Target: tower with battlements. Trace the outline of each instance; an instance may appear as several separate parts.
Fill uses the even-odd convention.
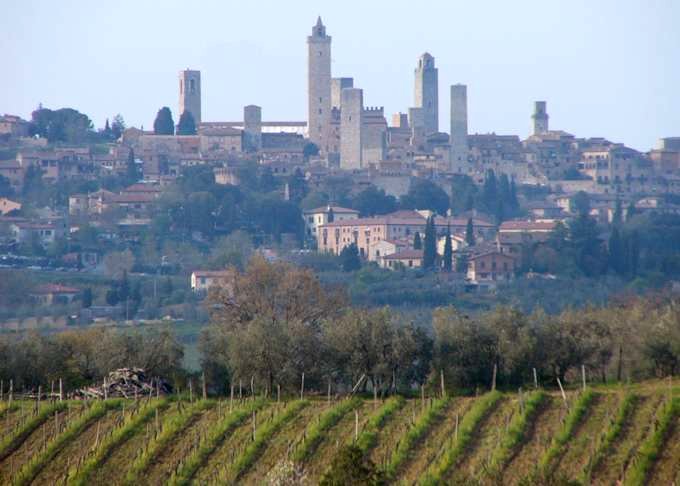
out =
[[[439,128],[438,121],[438,70],[435,66],[435,61],[433,56],[426,52],[419,58],[417,66],[415,70],[414,97],[414,106],[418,108],[422,108],[425,134],[430,134],[438,132]]]
[[[315,143],[323,154],[328,152],[328,141],[331,117],[331,37],[326,34],[326,29],[319,17],[312,30],[312,35],[307,37],[308,53],[308,88],[307,92],[308,98],[308,136],[311,142]]]
[[[457,84],[451,86],[451,90],[450,137],[451,154],[450,159],[451,170],[454,172],[464,172],[467,170],[468,148],[468,142],[467,138],[468,134],[467,103],[467,85]]]
[[[547,113],[546,101],[534,101],[534,112],[532,115],[532,123],[533,135],[538,135],[547,133],[549,130],[549,117]]]
[[[177,119],[186,111],[191,113],[197,128],[201,121],[201,80],[200,71],[187,69],[179,72],[179,111]]]

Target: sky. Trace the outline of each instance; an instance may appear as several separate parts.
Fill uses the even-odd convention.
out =
[[[151,127],[158,108],[169,105],[177,122],[178,71],[188,68],[202,70],[203,121],[242,120],[242,107],[251,103],[262,106],[264,120],[306,120],[306,37],[320,14],[332,40],[332,76],[354,76],[356,87],[363,88],[366,106],[383,106],[388,117],[413,105],[413,72],[419,55],[430,51],[439,70],[440,130],[449,132],[449,86],[460,82],[468,86],[469,133],[529,134],[533,100],[547,100],[551,129],[563,129],[579,137],[602,136],[643,151],[653,148],[658,138],[680,135],[680,1],[670,0],[514,0],[390,0],[346,0],[178,1],[124,0],[105,2],[86,0],[7,0],[0,11],[0,112],[28,117],[40,103],[49,108],[72,107],[88,115],[98,128],[119,112],[130,126]]]

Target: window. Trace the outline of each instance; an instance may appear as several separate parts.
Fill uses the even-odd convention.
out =
[[[195,93],[195,81],[196,80],[192,79],[190,81],[190,91],[192,94]]]

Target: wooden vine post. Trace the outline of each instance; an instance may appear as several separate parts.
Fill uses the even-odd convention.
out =
[[[494,391],[496,390],[496,386],[497,370],[497,364],[494,364],[493,368],[492,381],[492,385],[491,390]]]
[[[440,372],[440,379],[441,393],[441,397],[444,398],[446,397],[445,381],[444,376],[443,369],[441,369]]]
[[[586,389],[586,374],[585,365],[582,364],[581,366],[582,382],[582,388],[584,392]]]
[[[301,380],[300,399],[302,400],[304,397],[305,377],[305,373],[303,372],[302,371]]]
[[[537,372],[535,366],[533,369],[533,373],[534,387],[536,389],[538,389],[538,387]]]
[[[568,404],[566,394],[563,387],[559,377],[557,377],[557,382],[560,389],[561,394],[564,402],[568,409]]]

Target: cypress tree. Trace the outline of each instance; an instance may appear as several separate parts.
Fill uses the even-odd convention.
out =
[[[468,245],[470,246],[474,246],[475,244],[475,239],[473,223],[472,218],[469,218],[467,223],[466,230],[465,240]]]
[[[613,227],[609,240],[609,267],[621,276],[625,272],[625,254],[624,245],[618,226]]]
[[[174,135],[174,129],[175,129],[171,111],[168,107],[162,107],[158,112],[154,122],[154,133],[157,135]]]
[[[622,207],[620,199],[617,196],[615,207],[614,214],[613,212],[612,224],[615,226],[619,226],[623,223]]]
[[[433,269],[435,265],[436,255],[436,235],[434,221],[434,216],[430,216],[427,221],[426,225],[423,252],[423,267],[426,269]]]
[[[195,135],[197,132],[195,121],[193,115],[188,111],[184,111],[181,115],[178,123],[177,130],[177,135]]]
[[[415,250],[419,250],[422,249],[422,241],[419,232],[416,232],[414,237],[413,246]]]

